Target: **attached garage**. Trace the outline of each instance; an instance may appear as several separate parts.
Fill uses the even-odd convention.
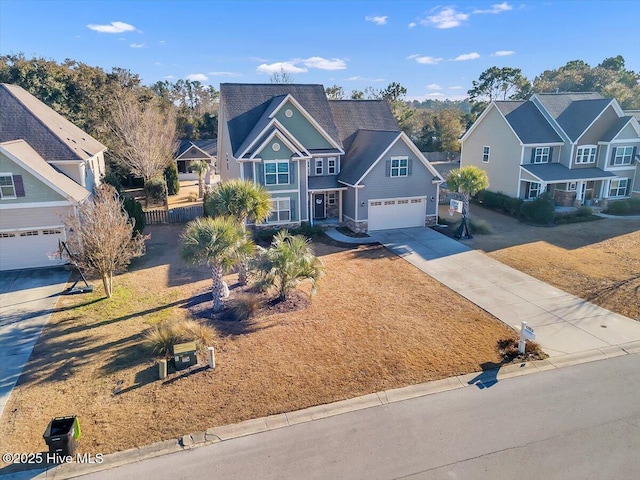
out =
[[[64,234],[62,229],[34,229],[11,232],[4,232],[0,233],[0,271],[27,268],[36,268],[54,266],[66,263],[61,260],[49,260],[47,253],[55,252],[58,248],[58,240],[64,240]]]
[[[375,199],[369,201],[368,212],[368,230],[373,231],[400,228],[417,227],[421,227],[425,226],[426,207],[426,197],[407,197],[392,199]]]

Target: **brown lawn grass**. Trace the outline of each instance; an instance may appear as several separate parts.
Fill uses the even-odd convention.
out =
[[[285,412],[383,390],[480,370],[483,364],[502,361],[497,349],[498,340],[515,337],[515,333],[501,322],[379,246],[346,249],[318,242],[315,247],[328,272],[320,282],[318,294],[307,309],[258,317],[244,327],[228,329],[223,322],[217,322],[217,369],[157,381],[157,368],[149,352],[140,346],[144,331],[161,320],[189,318],[200,302],[208,301],[208,270],[188,268],[175,255],[180,229],[174,226],[152,227],[148,255],[133,265],[131,271],[116,278],[114,299],[102,299],[99,281],[93,294],[59,298],[58,307],[44,331],[8,403],[0,425],[0,451],[31,452],[44,451],[42,435],[52,416],[78,414],[83,432],[79,450],[83,452],[108,453],[256,417]],[[123,391],[114,395],[117,386]]]

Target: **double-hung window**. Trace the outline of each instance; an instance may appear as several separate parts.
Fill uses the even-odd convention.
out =
[[[330,158],[328,158],[328,174],[336,174],[337,172],[336,163],[337,165],[336,158],[332,157]]]
[[[576,164],[590,163],[594,163],[596,159],[596,154],[597,146],[585,146],[577,149]]]
[[[0,173],[0,199],[13,199],[17,198],[16,193],[15,187],[12,174],[8,173]]]
[[[482,162],[487,163],[489,162],[490,156],[490,147],[488,146],[483,146]]]
[[[616,147],[613,163],[614,166],[626,165],[630,165],[632,161],[633,147],[628,146],[628,147]]]
[[[316,175],[323,175],[323,160],[321,157],[320,159],[316,159],[315,164],[315,171]]]
[[[280,161],[280,160],[274,161],[265,161],[264,167],[265,169],[265,185],[277,185],[288,184],[290,183],[289,174],[289,161],[287,160]]]
[[[629,178],[618,178],[611,181],[609,192],[609,197],[621,197],[626,196],[628,186]]]
[[[268,223],[280,223],[287,222],[291,220],[291,200],[288,198],[273,198],[271,201],[271,211],[268,219]]]
[[[408,176],[408,157],[392,157],[391,161],[390,176],[393,177],[404,177]]]
[[[335,193],[331,192],[333,193],[328,193],[327,201],[328,205],[335,205],[336,203],[336,193]]]
[[[533,163],[537,164],[542,163],[548,163],[549,161],[549,147],[536,147],[535,150]]]
[[[529,190],[527,198],[530,199],[536,199],[540,194],[541,188],[541,184],[536,182],[530,182],[529,185]]]

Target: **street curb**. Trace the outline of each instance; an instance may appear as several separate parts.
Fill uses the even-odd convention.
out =
[[[177,439],[166,440],[141,447],[105,455],[102,464],[80,464],[74,463],[59,465],[34,477],[33,472],[17,472],[13,478],[27,478],[60,480],[73,478],[164,455],[170,454],[241,437],[278,429],[342,414],[448,391],[475,386],[481,389],[503,380],[520,376],[597,361],[624,355],[640,354],[640,341],[625,344],[547,358],[547,359],[506,365],[500,368],[456,376],[415,385],[383,391],[349,399],[311,407],[305,409],[249,420],[234,424],[210,428],[205,432],[198,432],[185,435]],[[21,473],[32,473],[27,477],[19,477]]]

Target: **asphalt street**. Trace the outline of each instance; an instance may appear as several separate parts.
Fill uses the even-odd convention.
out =
[[[217,479],[502,479],[607,479],[640,478],[640,355],[634,354],[502,380],[487,388],[464,388],[371,408],[226,441],[111,469],[83,477],[87,479],[176,479],[206,478]]]

